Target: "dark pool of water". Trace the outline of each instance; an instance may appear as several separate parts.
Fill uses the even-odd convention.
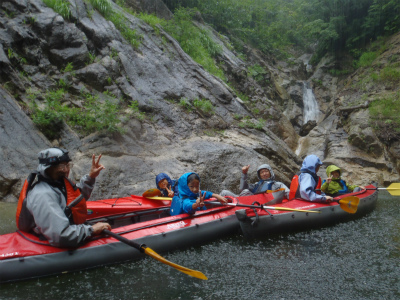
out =
[[[163,254],[168,260],[190,268],[199,270],[208,276],[209,280],[205,281],[190,277],[149,257],[139,261],[99,268],[91,270],[16,283],[0,285],[0,299],[247,299],[400,299],[400,197],[389,197],[385,192],[380,193],[378,204],[374,212],[358,220],[316,230],[277,235],[249,241],[238,235],[232,236],[200,246]],[[15,230],[15,204],[0,203],[0,234]]]

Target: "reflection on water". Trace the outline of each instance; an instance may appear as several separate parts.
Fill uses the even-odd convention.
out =
[[[164,254],[167,259],[193,269],[200,270],[208,276],[208,281],[198,280],[181,273],[150,258],[124,264],[109,266],[86,271],[17,283],[0,285],[0,299],[92,299],[96,298],[115,299],[307,299],[400,299],[400,203],[398,198],[387,196],[382,191],[375,211],[361,219],[326,228],[289,234],[282,234],[255,240],[247,241],[240,235],[230,237],[197,247],[193,247],[180,251]],[[7,228],[15,228],[14,210],[11,214],[4,209],[8,204],[0,203],[0,230],[4,233]]]
[[[3,234],[12,232],[16,230],[16,215],[17,203],[8,203],[0,202],[0,234]]]

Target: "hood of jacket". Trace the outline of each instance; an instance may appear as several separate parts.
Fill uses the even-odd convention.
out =
[[[302,172],[307,171],[316,174],[316,167],[323,164],[319,158],[315,155],[311,154],[313,155],[308,155],[304,160],[302,164],[302,166],[300,170]]]
[[[156,177],[155,182],[156,180],[156,186],[159,190],[160,189],[159,185],[158,185],[160,181],[164,180],[162,179],[167,179],[168,185],[172,187],[172,181],[169,176],[165,173],[159,173]]]
[[[275,176],[273,171],[271,167],[267,164],[263,164],[261,165],[257,168],[257,175],[259,180],[261,180],[260,175],[260,170],[264,169],[268,169],[270,173],[270,175],[271,175],[269,179],[266,180],[275,180]]]
[[[340,173],[339,177],[340,179],[341,173],[341,169],[338,167],[334,165],[329,165],[326,170],[326,173],[328,177],[330,177],[332,172],[335,171],[339,171],[339,175]]]
[[[194,172],[189,172],[184,174],[179,178],[178,183],[179,196],[182,198],[185,198],[196,199],[198,196],[199,195],[194,193],[189,189],[187,181],[189,176],[192,174],[194,174]]]

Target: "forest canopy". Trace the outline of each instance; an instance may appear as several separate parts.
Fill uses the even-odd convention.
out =
[[[241,47],[234,42],[236,37],[266,53],[273,53],[279,55],[285,54],[289,48],[307,48],[312,46],[315,50],[314,61],[318,61],[322,56],[329,52],[338,56],[345,51],[352,54],[356,58],[361,55],[366,46],[381,36],[390,35],[400,30],[400,0],[220,0],[162,0],[173,11],[182,7],[199,10],[205,22],[213,26],[217,31],[230,37],[236,47]]]

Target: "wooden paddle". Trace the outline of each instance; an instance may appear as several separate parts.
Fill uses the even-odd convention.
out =
[[[358,197],[354,196],[350,196],[340,199],[333,199],[333,201],[337,201],[340,205],[341,209],[342,209],[347,212],[352,214],[356,213],[360,199]]]
[[[137,249],[143,253],[144,253],[159,261],[176,269],[181,272],[193,277],[205,280],[209,280],[208,279],[202,272],[190,269],[171,262],[167,260],[155,252],[155,251],[143,244],[141,245],[133,241],[119,235],[108,230],[103,230],[103,233],[113,237],[114,238],[128,245]]]
[[[307,210],[295,209],[282,207],[268,206],[264,206],[250,205],[240,204],[228,203],[222,204],[219,202],[205,202],[205,204],[209,204],[225,206],[225,205],[230,206],[244,207],[253,208],[261,208],[275,210],[292,211],[305,212],[316,213],[320,213],[320,211]]]

